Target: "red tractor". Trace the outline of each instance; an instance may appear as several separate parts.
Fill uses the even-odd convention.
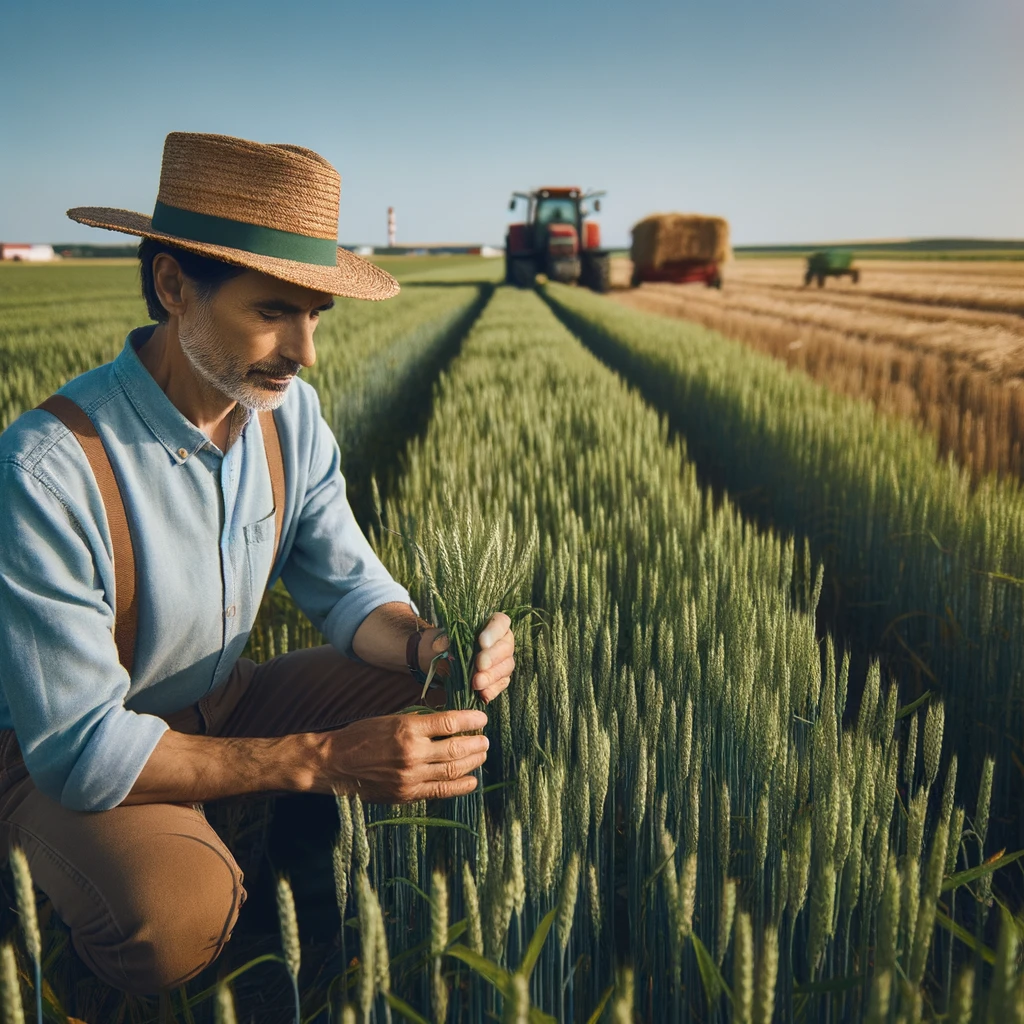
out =
[[[600,227],[595,221],[586,219],[589,215],[600,211],[600,198],[605,192],[585,192],[575,187],[547,187],[528,193],[514,192],[508,209],[514,210],[519,199],[527,201],[526,223],[510,224],[506,238],[506,282],[522,288],[532,287],[537,273],[543,273],[551,280],[564,283],[579,283],[598,292],[607,292],[610,287],[610,253],[600,247]]]

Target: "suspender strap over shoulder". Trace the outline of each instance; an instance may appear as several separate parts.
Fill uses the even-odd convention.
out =
[[[112,545],[115,583],[115,614],[114,637],[120,663],[131,676],[133,667],[137,636],[138,613],[136,564],[122,493],[113,470],[109,455],[94,424],[78,404],[65,396],[57,394],[48,398],[37,407],[51,414],[64,423],[79,442],[95,477],[104,506]],[[275,535],[271,569],[277,557],[283,525],[286,492],[284,463],[277,425],[272,411],[259,412],[260,423],[273,494],[275,521]]]
[[[53,395],[40,404],[39,408],[50,413],[63,422],[77,439],[89,462],[102,498],[112,543],[116,602],[114,636],[121,664],[130,675],[133,667],[137,632],[137,595],[135,559],[122,494],[113,471],[109,456],[93,423],[87,415],[76,403],[62,395]]]
[[[285,504],[285,472],[280,438],[273,410],[264,410],[259,413],[259,417],[265,451],[271,482],[275,516],[274,554],[271,563],[271,573],[278,554],[283,524]]]

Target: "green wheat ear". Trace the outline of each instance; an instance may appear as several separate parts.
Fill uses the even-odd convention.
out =
[[[237,1024],[237,1019],[234,1002],[230,986],[222,982],[217,985],[215,1009],[215,1018],[216,1024]]]
[[[42,946],[33,883],[27,857],[21,848],[16,846],[11,849],[10,860],[15,885],[17,905],[23,933],[30,956],[36,961],[41,960]]]
[[[301,950],[296,912],[292,890],[289,881],[283,876],[279,876],[277,884],[277,907],[282,947],[285,963],[293,988],[296,1024],[301,1024],[300,996],[298,984],[298,979],[301,962]]]
[[[0,1001],[3,1010],[4,1024],[25,1024],[24,1014],[20,984],[13,946],[5,942],[0,949],[0,986],[2,990]]]

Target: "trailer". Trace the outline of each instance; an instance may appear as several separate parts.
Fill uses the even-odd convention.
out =
[[[645,282],[701,283],[713,288],[722,288],[721,264],[730,257],[729,226],[723,218],[693,214],[670,213],[652,215],[637,223],[632,230],[631,256],[633,264],[631,286],[636,287]]]
[[[808,258],[804,282],[805,286],[811,285],[812,280],[816,280],[818,287],[823,287],[827,277],[841,277],[848,276],[854,284],[859,283],[860,276],[859,269],[852,266],[853,260],[853,253],[849,250],[833,249],[814,251]]]
[[[634,288],[645,282],[662,282],[682,284],[687,283],[703,283],[710,287],[721,288],[722,280],[718,263],[698,260],[682,260],[668,262],[656,267],[649,265],[644,266],[634,263],[630,285]]]

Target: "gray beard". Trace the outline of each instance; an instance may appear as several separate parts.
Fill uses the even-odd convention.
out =
[[[250,365],[236,359],[224,350],[217,337],[211,313],[206,302],[201,302],[190,317],[179,324],[178,337],[182,350],[195,372],[207,385],[246,408],[257,412],[274,410],[284,402],[288,389],[276,391],[260,387],[248,377]]]

